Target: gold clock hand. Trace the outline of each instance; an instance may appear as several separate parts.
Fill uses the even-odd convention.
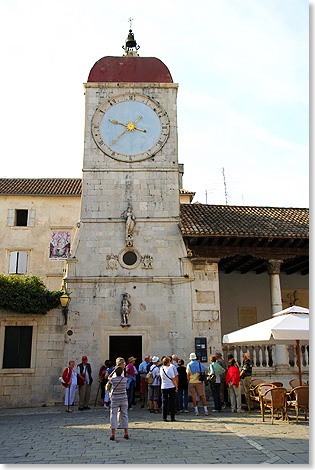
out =
[[[139,128],[135,127],[134,128],[134,129],[144,132],[145,132],[147,131]]]
[[[132,123],[134,124],[139,121],[142,117],[141,115],[137,120]]]
[[[123,133],[116,138],[110,145],[112,145],[124,134],[129,130],[127,128]]]
[[[119,124],[124,126],[127,127],[127,125],[117,121],[118,120],[113,120],[109,119],[109,121],[115,124]]]

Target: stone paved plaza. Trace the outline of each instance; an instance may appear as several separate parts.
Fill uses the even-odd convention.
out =
[[[200,409],[200,416],[195,416],[191,408],[190,413],[177,415],[176,422],[163,422],[161,414],[151,414],[137,405],[129,414],[129,440],[123,439],[123,430],[116,430],[116,442],[110,441],[109,412],[98,406],[82,412],[76,410],[71,414],[66,413],[64,407],[11,409],[0,410],[0,463],[6,464],[171,464],[307,464],[309,460],[308,431],[309,427],[302,417],[298,424],[293,420],[289,423],[276,420],[272,426],[269,414],[264,424],[257,409],[253,413],[233,414],[229,410],[204,416]]]

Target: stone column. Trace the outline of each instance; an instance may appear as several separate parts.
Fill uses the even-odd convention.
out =
[[[282,310],[282,299],[281,295],[280,274],[280,268],[282,261],[280,260],[269,260],[268,265],[268,272],[270,280],[271,309],[272,314],[278,312]],[[275,364],[277,368],[289,367],[289,356],[287,346],[281,345],[276,345],[275,350],[276,356],[275,360]]]
[[[269,260],[268,264],[268,272],[270,280],[271,307],[272,314],[282,310],[282,299],[281,295],[280,276],[280,268],[282,261],[280,260]]]

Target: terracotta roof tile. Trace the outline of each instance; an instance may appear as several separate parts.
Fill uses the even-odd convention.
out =
[[[180,191],[180,194],[185,195],[194,195],[197,193],[183,189],[178,190]]]
[[[309,209],[291,208],[269,207],[213,205],[197,204],[181,204],[180,221],[179,225],[183,236],[226,236],[259,237],[289,237],[291,238],[308,237],[309,233]]]
[[[67,196],[69,195],[80,196],[82,192],[82,180],[79,178],[44,178],[34,179],[4,178],[0,180],[0,194],[5,195],[63,195]]]
[[[199,204],[181,204],[180,221],[179,225],[183,236],[226,236],[259,237],[275,237],[306,238],[309,234],[309,208],[291,208],[244,206],[210,205]],[[81,196],[82,190],[82,180],[78,178],[46,178],[34,179],[2,178],[0,182],[0,195],[67,195]],[[184,190],[180,190],[182,194],[192,194],[194,193]]]

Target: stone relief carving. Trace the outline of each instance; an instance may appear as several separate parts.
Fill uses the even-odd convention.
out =
[[[151,255],[147,254],[146,254],[142,256],[141,255],[141,260],[142,268],[145,269],[152,269],[153,257]]]
[[[121,217],[125,219],[125,234],[126,246],[133,246],[133,233],[134,227],[136,222],[135,221],[136,219],[131,207],[129,205],[127,209],[127,210],[122,213]]]
[[[128,326],[130,326],[129,320],[129,316],[131,308],[131,302],[129,301],[130,295],[126,292],[122,294],[121,307],[120,311],[121,315],[121,321],[120,325],[123,327]]]
[[[118,267],[118,255],[110,254],[106,256],[107,264],[107,269],[117,269]]]

